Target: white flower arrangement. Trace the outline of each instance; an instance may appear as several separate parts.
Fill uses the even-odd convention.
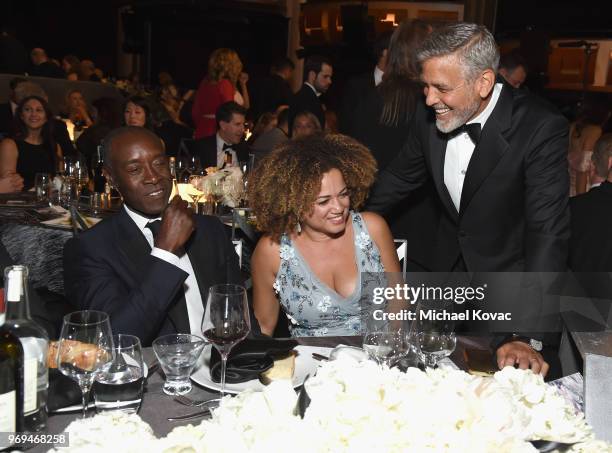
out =
[[[119,450],[115,445],[121,444],[120,451],[221,453],[266,452],[290,449],[292,453],[311,452],[353,452],[370,451],[393,452],[464,452],[475,453],[534,452],[538,451],[526,440],[545,439],[567,442],[580,442],[572,448],[571,452],[612,452],[612,445],[595,440],[581,413],[578,417],[560,395],[537,374],[508,367],[489,378],[477,377],[450,368],[422,371],[412,368],[405,372],[381,367],[370,361],[357,361],[347,355],[336,360],[322,364],[317,374],[305,384],[311,401],[303,420],[293,413],[297,398],[288,380],[274,382],[261,392],[246,391],[233,398],[226,397],[210,419],[197,426],[190,425],[176,428],[165,438],[152,442],[150,431],[143,428],[144,422],[135,423],[124,415],[116,419],[100,416],[70,424],[71,445],[76,438],[80,447],[70,451],[101,451],[102,445],[109,451]],[[87,439],[94,448],[90,448],[79,439]]]

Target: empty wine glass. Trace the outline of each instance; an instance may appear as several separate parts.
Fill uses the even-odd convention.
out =
[[[224,397],[227,359],[232,348],[246,337],[250,330],[250,321],[247,297],[245,288],[241,286],[232,284],[221,284],[210,287],[208,296],[206,309],[202,324],[202,329],[204,337],[213,344],[220,354],[222,362],[221,375],[221,397]]]
[[[185,334],[168,334],[154,340],[152,346],[166,377],[163,387],[164,394],[173,395],[183,395],[192,391],[192,385],[190,381],[190,376],[206,343],[201,337],[195,335]]]
[[[363,350],[367,353],[369,358],[381,365],[385,365],[390,367],[396,363],[406,351],[406,347],[405,334],[400,330],[395,330],[389,329],[387,330],[379,330],[369,331],[364,335],[363,344]]]
[[[90,389],[97,375],[104,366],[113,361],[114,355],[113,341],[109,319],[107,314],[99,311],[86,310],[71,313],[64,316],[62,328],[58,343],[57,365],[60,372],[76,381],[82,391],[82,417],[86,417]]]
[[[429,368],[436,368],[440,360],[451,355],[456,347],[456,336],[454,332],[454,323],[452,320],[453,303],[436,302],[420,303],[419,311],[413,334],[416,348],[425,366]],[[433,312],[438,316],[431,316]]]

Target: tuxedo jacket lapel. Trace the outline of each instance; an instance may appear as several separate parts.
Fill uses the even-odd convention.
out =
[[[195,232],[186,245],[186,252],[189,257],[195,276],[201,296],[203,308],[206,309],[209,284],[207,277],[214,274],[213,264],[214,265],[210,257],[206,257],[204,245],[200,240],[198,235],[199,231],[197,228]]]
[[[447,140],[444,134],[440,133],[435,124],[431,127],[429,140],[431,161],[431,172],[441,200],[452,217],[456,220],[458,219],[458,213],[453,203],[444,181],[444,168]]]
[[[459,216],[461,217],[478,189],[493,170],[503,155],[510,146],[502,134],[511,127],[512,103],[512,94],[510,89],[503,88],[497,103],[489,118],[486,122],[482,131],[480,140],[475,148],[469,163],[466,173],[461,196]]]
[[[123,208],[122,208],[117,217],[116,229],[115,233],[119,247],[122,251],[135,279],[139,281],[143,280],[148,265],[151,248],[145,237]],[[184,293],[181,289],[177,294],[168,313],[167,320],[172,324],[175,331],[181,333],[190,332],[189,322]],[[164,325],[159,333],[171,333]]]

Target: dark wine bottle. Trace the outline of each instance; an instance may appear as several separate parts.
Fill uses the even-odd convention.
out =
[[[6,311],[5,322],[0,328],[0,335],[12,334],[19,339],[23,352],[22,371],[18,388],[22,385],[23,391],[20,399],[23,409],[23,431],[32,432],[38,432],[46,427],[47,419],[47,411],[46,407],[48,387],[48,371],[47,364],[48,344],[49,340],[46,331],[30,318],[27,278],[28,280],[28,270],[26,266],[16,265],[7,267],[4,272],[4,292],[6,304]]]
[[[23,386],[21,386],[23,370],[23,350],[19,338],[9,331],[0,331],[0,432],[7,433],[15,433],[23,431]],[[0,450],[11,446],[7,439],[0,439]]]
[[[96,162],[94,168],[94,175],[93,179],[94,185],[94,192],[99,193],[104,193],[106,188],[106,177],[104,176],[103,169],[104,165],[101,148],[102,148],[102,144],[97,147],[97,155]]]

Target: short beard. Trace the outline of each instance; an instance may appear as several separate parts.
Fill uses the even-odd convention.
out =
[[[460,109],[454,109],[449,112],[449,114],[454,116],[448,120],[442,120],[436,119],[436,126],[442,133],[449,133],[462,126],[477,112],[480,106],[480,98],[475,98],[473,103],[470,104],[464,108]]]

